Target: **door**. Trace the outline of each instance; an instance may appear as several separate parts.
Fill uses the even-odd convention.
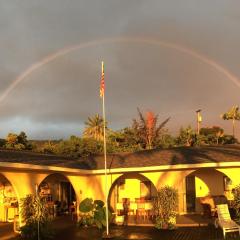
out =
[[[195,181],[195,176],[189,176],[187,177],[186,178],[186,205],[187,211],[188,213],[193,212],[195,212],[195,206],[196,208],[195,204],[196,198]]]

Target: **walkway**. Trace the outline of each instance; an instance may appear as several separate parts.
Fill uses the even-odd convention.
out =
[[[11,223],[1,223],[0,221],[0,238],[1,240],[5,240],[12,239],[18,235],[13,232],[13,224]]]
[[[216,230],[211,224],[210,226],[186,227],[179,227],[175,230],[159,230],[152,227],[126,226],[111,226],[111,234],[115,237],[112,239],[119,240],[127,239],[150,240],[202,240],[223,240],[222,232],[221,229]],[[67,217],[62,217],[64,218],[59,218],[54,221],[54,227],[56,230],[56,235],[54,240],[90,240],[98,240],[102,239],[102,232],[95,227],[87,228],[83,227],[79,228]],[[19,238],[14,238],[14,234],[11,228],[13,224],[0,224],[0,233],[6,232],[4,238],[0,235],[0,240],[6,240],[10,239],[19,240]],[[234,233],[233,234],[229,234],[227,240],[240,240],[239,236]]]

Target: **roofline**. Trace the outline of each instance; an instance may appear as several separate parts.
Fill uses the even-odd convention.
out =
[[[202,168],[211,168],[234,167],[240,167],[240,161],[238,162],[229,162],[209,163],[187,164],[166,165],[158,166],[140,167],[120,168],[108,169],[108,173],[116,173],[137,172],[154,172],[158,171],[175,170],[193,169]],[[19,163],[5,162],[0,162],[0,168],[8,169],[25,170],[49,171],[52,172],[52,171],[59,172],[72,173],[78,175],[95,175],[104,174],[106,170],[102,169],[94,170],[89,170],[73,168],[62,167],[54,166],[49,166],[30,164]]]

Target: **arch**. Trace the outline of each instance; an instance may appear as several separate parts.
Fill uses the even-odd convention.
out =
[[[46,199],[50,206],[56,206],[56,211],[53,211],[54,216],[68,212],[72,213],[73,212],[77,212],[77,196],[75,188],[68,176],[65,175],[61,173],[52,173],[43,178],[42,180],[37,187],[38,192],[41,197]]]
[[[18,192],[16,186],[9,180],[5,174],[1,172],[0,175],[0,222],[3,221],[13,221],[14,216],[19,214],[19,201],[20,200]]]
[[[185,206],[182,206],[184,212],[195,212],[199,213],[203,211],[203,207],[202,205],[204,200],[203,199],[207,197],[211,199],[212,204],[215,204],[216,201],[224,201],[232,198],[231,193],[231,179],[226,175],[222,172],[217,169],[213,168],[202,168],[194,171],[186,176],[184,180],[185,182],[185,198],[183,197],[185,201]]]
[[[134,172],[130,173],[125,173],[118,177],[112,184],[109,190],[108,197],[108,203],[111,209],[115,212],[117,212],[117,204],[122,205],[124,201],[127,201],[131,207],[131,203],[136,204],[140,202],[144,203],[145,202],[149,202],[153,200],[157,195],[157,190],[155,186],[150,179],[143,175],[139,173],[135,173]],[[134,214],[137,212],[133,213]]]

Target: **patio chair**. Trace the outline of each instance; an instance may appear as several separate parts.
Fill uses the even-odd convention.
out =
[[[145,220],[145,219],[147,216],[147,212],[145,208],[145,203],[137,203],[137,208],[136,215],[137,219],[141,219],[143,217],[144,222]]]
[[[231,219],[229,211],[228,206],[227,204],[219,204],[221,205],[217,205],[218,220],[217,218],[216,223],[217,228],[219,225],[223,230],[224,239],[225,239],[226,233],[229,232],[234,232],[238,231],[240,236],[240,226],[235,222]]]
[[[136,215],[137,207],[137,203],[134,202],[130,202],[129,213],[129,215]]]
[[[154,218],[154,214],[153,205],[152,201],[147,201],[145,204],[145,209],[147,213],[147,218],[149,219],[153,219]]]
[[[116,204],[117,215],[122,215],[123,211],[123,203],[119,202]]]

